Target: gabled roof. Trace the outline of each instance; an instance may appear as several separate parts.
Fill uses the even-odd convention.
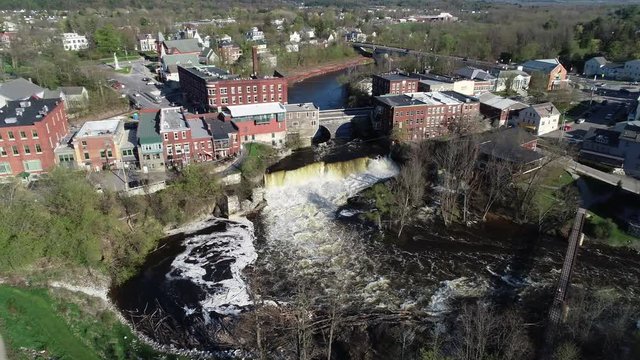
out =
[[[602,66],[608,63],[608,61],[603,57],[594,57],[589,60],[589,61],[593,61],[592,60],[596,62],[600,65]]]
[[[43,99],[57,99],[61,98],[64,95],[62,91],[58,88],[53,90],[45,89],[43,95]]]
[[[550,72],[557,67],[561,63],[556,59],[539,59],[535,60],[530,60],[522,64],[523,69],[526,69],[532,71],[540,71],[546,73]]]
[[[455,74],[468,79],[477,80],[488,81],[496,78],[484,70],[468,66],[455,70]]]
[[[550,102],[545,102],[547,103],[544,103],[533,105],[532,104],[530,108],[538,114],[541,118],[550,116],[560,114],[559,110]]]
[[[35,95],[39,96],[43,96],[44,92],[43,88],[23,78],[19,78],[0,84],[0,95],[10,100],[16,100],[27,99]]]
[[[167,49],[175,49],[181,53],[200,53],[200,47],[198,43],[197,39],[183,39],[179,40],[171,40],[163,41]]]
[[[189,53],[187,54],[178,54],[166,55],[162,58],[162,62],[167,66],[176,65],[185,65],[183,66],[198,65],[199,63],[199,58],[198,54]]]
[[[67,86],[65,87],[60,87],[59,90],[63,92],[66,95],[82,95],[85,90],[85,88],[80,86]]]
[[[517,110],[527,108],[529,107],[529,105],[490,93],[486,93],[479,96],[481,104],[485,105],[502,110]]]

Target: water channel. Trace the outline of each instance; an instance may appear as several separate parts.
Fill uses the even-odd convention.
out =
[[[213,219],[197,224],[193,224],[165,240],[161,248],[150,255],[139,274],[112,292],[112,297],[127,319],[131,319],[139,330],[159,343],[204,350],[225,348],[224,335],[237,313],[251,310],[252,298],[257,296],[283,305],[295,300],[302,284],[309,293],[339,294],[342,302],[352,304],[365,313],[377,311],[408,311],[429,318],[447,315],[459,300],[480,297],[525,307],[530,310],[531,322],[542,321],[549,306],[563,259],[566,243],[563,239],[538,236],[532,229],[520,227],[499,220],[469,228],[445,229],[436,221],[427,220],[411,230],[402,243],[380,241],[377,231],[352,219],[363,210],[356,198],[360,191],[397,174],[397,166],[377,148],[355,142],[307,152],[306,156],[291,157],[273,168],[266,176],[265,207],[249,219]],[[577,286],[592,287],[606,286],[624,290],[628,297],[640,295],[640,256],[628,250],[609,248],[588,242],[581,250],[573,280]],[[337,81],[340,72],[301,82],[290,89],[290,102],[313,101],[325,108],[342,106],[344,99]],[[246,270],[261,274],[261,289],[252,289],[245,275]]]

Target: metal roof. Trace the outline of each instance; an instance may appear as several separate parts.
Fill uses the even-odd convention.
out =
[[[158,112],[139,112],[139,121],[137,131],[137,136],[139,144],[143,145],[144,144],[162,143],[162,139],[158,131],[157,126],[157,122]]]
[[[271,103],[265,103],[253,104],[241,105],[227,106],[226,108],[229,114],[233,117],[240,117],[260,115],[279,113],[283,113],[287,111],[282,104],[275,102]]]
[[[0,84],[0,95],[10,100],[18,100],[27,99],[35,95],[39,97],[43,95],[45,89],[23,78],[18,78],[13,80]]]
[[[195,119],[190,119],[186,120],[191,131],[191,135],[193,139],[199,139],[206,138],[210,140],[211,136],[204,121],[200,117]]]

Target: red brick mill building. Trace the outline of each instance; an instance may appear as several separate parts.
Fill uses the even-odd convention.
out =
[[[283,104],[288,102],[287,79],[281,76],[254,76],[245,78],[231,74],[225,70],[212,66],[200,66],[186,67],[178,66],[180,86],[189,104],[200,106],[207,111],[220,111],[222,107],[227,106],[268,103],[278,102]]]
[[[63,102],[59,99],[42,99],[32,98],[27,100],[17,101],[10,101],[0,109],[0,177],[15,176],[23,173],[36,174],[45,172],[56,164],[54,150],[68,132],[68,126],[67,117]]]

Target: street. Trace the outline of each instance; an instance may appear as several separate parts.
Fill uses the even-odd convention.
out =
[[[154,108],[169,107],[171,103],[175,103],[180,104],[182,97],[177,84],[170,86],[159,82],[156,74],[150,71],[147,67],[151,62],[142,59],[138,60],[121,62],[121,67],[131,66],[131,71],[128,75],[113,71],[112,66],[104,65],[112,71],[111,77],[126,86],[119,91],[126,95],[131,95],[138,103],[143,108]],[[144,94],[153,92],[154,91],[160,91],[160,103],[156,103]],[[156,85],[148,85],[147,81],[143,81],[144,78],[150,78]]]
[[[579,83],[583,93],[582,101],[588,103],[592,98],[591,105],[582,113],[574,118],[584,118],[585,122],[581,124],[573,123],[567,123],[571,128],[563,133],[560,129],[543,135],[546,138],[559,138],[562,136],[572,142],[580,142],[589,129],[593,127],[598,128],[607,128],[616,124],[617,122],[626,121],[629,113],[635,105],[639,95],[637,86],[630,86],[623,82],[610,80],[605,82],[599,81],[594,82],[593,79],[587,79],[580,77],[572,76],[571,79],[574,83]],[[625,91],[618,91],[622,88],[630,88]],[[591,96],[592,88],[597,90],[593,90],[593,99]]]

